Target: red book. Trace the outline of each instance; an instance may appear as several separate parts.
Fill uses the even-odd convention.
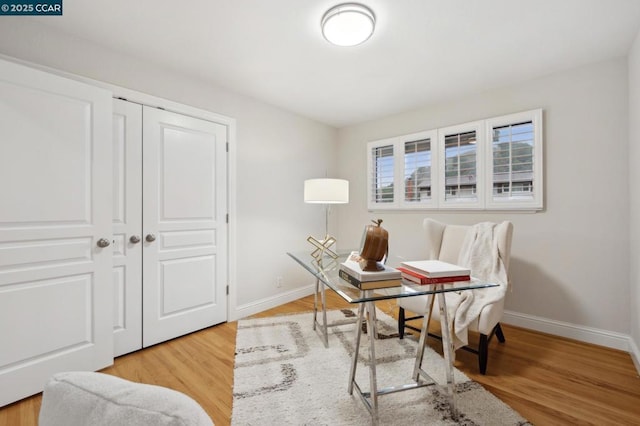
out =
[[[468,281],[471,279],[469,275],[449,276],[445,277],[430,278],[426,276],[409,269],[402,267],[397,268],[401,273],[403,278],[410,281],[423,285],[445,283],[461,281]]]

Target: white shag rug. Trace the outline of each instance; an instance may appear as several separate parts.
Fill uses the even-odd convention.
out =
[[[234,377],[232,425],[371,425],[371,417],[355,390],[351,396],[347,390],[351,357],[355,341],[355,327],[356,309],[327,311],[329,323],[342,324],[329,328],[329,348],[325,348],[318,333],[312,329],[312,314],[308,313],[255,319],[240,320],[238,324]],[[457,393],[456,400],[460,415],[457,421],[453,421],[449,412],[444,390],[438,385],[378,396],[379,425],[529,425],[527,421],[504,403],[456,369],[454,373]],[[377,310],[379,340],[375,342],[378,388],[410,383],[418,343],[412,338],[398,339],[396,320]],[[368,344],[367,334],[362,334],[356,380],[363,391],[369,391]],[[444,384],[444,359],[427,346],[422,367],[437,381]]]

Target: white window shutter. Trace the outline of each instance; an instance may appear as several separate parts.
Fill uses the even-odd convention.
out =
[[[484,207],[484,164],[482,160],[484,153],[484,122],[479,121],[440,129],[439,130],[440,164],[439,207],[449,209],[480,209]]]
[[[398,194],[395,182],[395,168],[396,156],[394,143],[395,139],[374,142],[367,144],[368,152],[368,180],[368,209],[381,209],[390,208],[396,206]]]
[[[486,204],[488,209],[541,209],[543,196],[542,159],[542,110],[538,109],[494,118],[487,120],[487,138],[490,148],[487,157],[487,181]]]

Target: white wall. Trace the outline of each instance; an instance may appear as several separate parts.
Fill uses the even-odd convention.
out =
[[[515,227],[512,268],[513,292],[507,296],[508,321],[614,347],[630,333],[635,342],[640,342],[640,273],[635,262],[640,252],[640,222],[636,219],[640,210],[640,195],[630,183],[639,181],[634,165],[640,158],[640,127],[633,119],[640,113],[640,48],[637,40],[629,60],[630,76],[623,58],[564,72],[516,86],[471,96],[457,101],[421,109],[340,130],[335,129],[232,92],[52,31],[27,20],[6,20],[0,27],[0,53],[237,118],[236,225],[237,238],[236,315],[250,314],[305,294],[313,281],[284,254],[289,249],[307,250],[306,235],[322,235],[324,222],[323,209],[302,203],[302,183],[305,178],[328,176],[350,179],[351,204],[335,207],[332,221],[342,248],[358,246],[364,225],[372,218],[381,217],[391,236],[391,251],[411,258],[421,253],[420,226],[423,217],[430,216],[443,221],[468,224],[483,220],[513,220]],[[365,147],[367,141],[540,107],[545,110],[546,210],[537,214],[419,213],[367,213],[365,187],[366,178]],[[284,277],[283,288],[275,288],[276,276]],[[631,254],[625,249],[629,244],[629,222],[632,236]],[[629,300],[631,274],[631,308]]]
[[[325,171],[332,175],[336,153],[336,129],[252,99],[156,66],[50,30],[29,20],[12,19],[3,21],[0,27],[0,53],[5,55],[189,105],[237,119],[236,212],[237,251],[236,256],[237,273],[234,292],[237,296],[237,315],[244,316],[273,306],[308,293],[313,280],[285,254],[287,250],[307,249],[306,237],[311,232],[320,235],[324,230],[324,217],[320,207],[303,204],[303,181],[308,178],[325,176]],[[276,276],[284,277],[282,288],[276,288]],[[234,318],[234,308],[230,313]]]
[[[351,203],[339,212],[340,238],[357,246],[364,225],[372,218],[380,217],[390,234],[390,248],[394,254],[413,258],[422,254],[421,221],[426,216],[446,222],[468,224],[486,220],[497,221],[508,219],[514,223],[511,271],[513,286],[506,302],[506,309],[512,313],[505,321],[627,350],[630,318],[628,232],[629,218],[627,64],[624,57],[560,73],[515,86],[466,97],[457,101],[411,111],[372,122],[339,130],[339,170],[351,183]],[[526,110],[544,108],[545,211],[533,214],[520,213],[382,212],[366,213],[366,141],[374,140]]]
[[[640,188],[637,184],[640,180],[640,171],[638,167],[640,163],[640,31],[633,44],[628,56],[629,88],[629,174],[630,190],[629,194],[630,202],[630,296],[631,309],[630,334],[636,367],[640,370]]]

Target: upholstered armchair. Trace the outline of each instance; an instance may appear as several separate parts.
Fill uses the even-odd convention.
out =
[[[508,275],[513,228],[512,222],[503,222],[499,224],[482,223],[488,225],[491,232],[492,244],[494,248],[493,255],[498,256],[502,263],[504,280],[501,298],[481,308],[479,316],[471,321],[466,330],[480,333],[479,345],[476,349],[467,345],[462,348],[478,355],[480,374],[486,374],[489,341],[495,335],[501,343],[506,341],[500,325],[504,306],[504,296],[508,282]],[[468,234],[475,231],[474,226],[450,225],[441,223],[431,219],[425,219],[423,224],[428,247],[428,258],[436,259],[455,264],[461,264],[461,250],[468,248],[470,238]],[[404,337],[405,327],[420,331],[417,327],[409,326],[406,322],[423,316],[427,310],[428,296],[419,296],[398,299],[399,311],[398,327],[400,339]],[[440,310],[438,305],[437,298],[435,298],[431,319],[440,320]],[[456,304],[454,298],[459,296],[454,293],[446,293],[447,306]],[[461,265],[471,267],[471,276],[477,276],[485,271],[474,270],[472,265]],[[418,315],[407,318],[407,311]],[[487,291],[487,289],[473,291]],[[454,318],[450,313],[449,318]]]

